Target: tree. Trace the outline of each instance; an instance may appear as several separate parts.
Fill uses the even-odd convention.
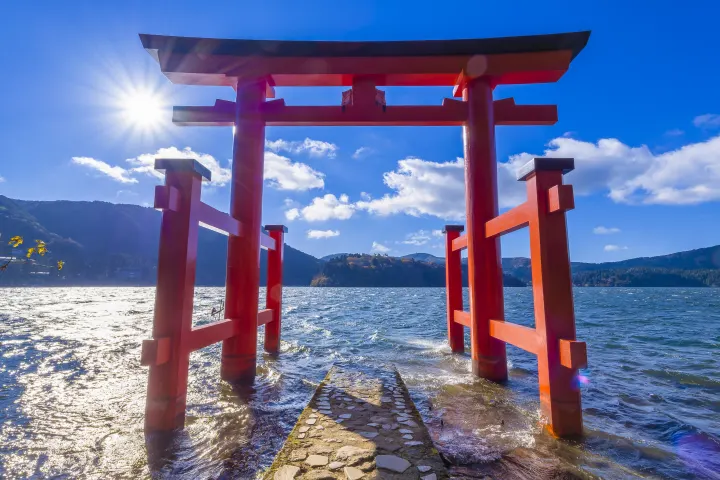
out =
[[[27,249],[24,260],[17,260],[15,257],[11,256],[4,262],[0,264],[0,272],[4,272],[8,269],[9,265],[15,261],[21,261],[26,263],[31,261],[33,255],[44,257],[48,250],[46,244],[43,240],[39,240],[35,239],[36,245]],[[18,235],[11,237],[8,243],[12,248],[17,248],[24,243],[24,237]],[[49,268],[56,268],[59,272],[63,269],[65,262],[62,260],[58,260],[55,266],[45,265],[39,265]]]

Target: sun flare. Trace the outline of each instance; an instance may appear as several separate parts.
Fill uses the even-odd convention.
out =
[[[139,91],[130,93],[123,99],[122,106],[122,111],[125,118],[131,125],[143,128],[156,128],[164,121],[165,107],[162,97],[157,93]]]

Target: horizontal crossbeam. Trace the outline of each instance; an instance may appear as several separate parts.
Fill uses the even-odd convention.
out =
[[[535,329],[499,320],[490,320],[490,335],[497,339],[513,345],[536,355],[540,352],[540,337]]]
[[[510,233],[525,227],[529,224],[530,216],[530,208],[526,202],[488,221],[485,227],[485,234],[486,238],[491,238],[500,235]]]
[[[275,250],[276,248],[276,244],[275,240],[266,233],[261,231],[260,236],[260,242],[261,248],[263,248],[267,250]]]
[[[199,222],[201,226],[225,235],[240,236],[242,235],[242,225],[239,221],[228,214],[220,211],[204,203],[200,202],[198,206],[198,210]]]
[[[471,324],[470,317],[470,313],[460,310],[454,310],[454,322],[469,328]]]
[[[271,322],[273,318],[272,313],[273,315],[273,310],[271,309],[265,309],[258,312],[257,325],[259,326],[264,325]]]
[[[494,118],[495,125],[517,126],[528,125],[553,125],[557,123],[558,117],[557,106],[553,105],[516,105],[513,97],[505,99],[499,100],[493,102]]]
[[[440,106],[380,106],[287,106],[282,99],[265,102],[257,114],[262,116],[268,126],[461,126],[466,122],[468,109],[466,102],[446,98]],[[557,108],[553,105],[515,105],[513,98],[495,101],[495,125],[554,125],[557,121]],[[218,100],[214,106],[208,107],[181,106],[173,108],[173,123],[180,126],[233,126],[235,121],[235,102]]]
[[[190,351],[195,351],[224,340],[233,336],[234,324],[230,318],[225,320],[205,325],[192,330],[188,334],[188,339],[185,347]]]
[[[454,102],[439,106],[388,106],[384,108],[377,106],[286,106],[282,100],[264,103],[259,114],[264,118],[267,126],[460,126],[467,120],[467,105],[463,102]],[[173,107],[173,123],[182,126],[233,126],[235,119],[235,113],[224,105],[220,106],[216,103],[214,107]]]
[[[467,248],[468,243],[468,239],[467,234],[460,236],[452,241],[452,250],[454,251],[461,250]]]

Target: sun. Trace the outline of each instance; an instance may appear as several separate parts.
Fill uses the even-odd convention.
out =
[[[162,123],[166,121],[166,106],[163,98],[159,93],[148,91],[133,91],[126,94],[121,102],[121,108],[123,116],[130,125],[137,128],[146,129],[155,129],[161,126]]]

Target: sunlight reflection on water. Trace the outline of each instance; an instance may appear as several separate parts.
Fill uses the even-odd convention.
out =
[[[147,371],[138,364],[141,340],[150,337],[154,296],[153,288],[57,288],[53,289],[3,289],[0,298],[0,477],[149,477],[151,468],[157,476],[179,478],[218,477],[252,478],[257,471],[269,465],[316,386],[333,363],[396,364],[440,451],[452,462],[477,468],[510,468],[512,462],[496,465],[498,457],[546,468],[549,457],[555,464],[613,478],[627,478],[636,474],[677,478],[718,478],[720,451],[720,368],[720,294],[711,289],[642,289],[575,289],[579,339],[588,340],[589,367],[580,377],[588,436],[583,443],[557,442],[541,432],[537,400],[536,359],[510,346],[511,379],[506,387],[479,380],[470,375],[468,357],[452,355],[445,342],[444,289],[332,289],[286,288],[281,354],[277,360],[260,354],[256,385],[241,392],[219,381],[219,344],[192,353],[186,430],[167,446],[157,439],[149,442],[151,466],[142,429]],[[506,289],[507,319],[532,325],[530,289]],[[210,309],[222,299],[222,288],[197,288],[196,324],[208,322]]]

